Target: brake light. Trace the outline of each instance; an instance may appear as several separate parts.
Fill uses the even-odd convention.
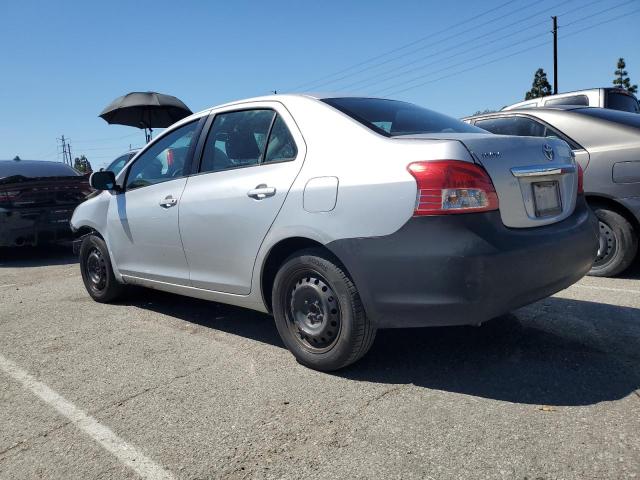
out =
[[[418,189],[416,205],[414,216],[435,215],[455,213],[465,213],[489,211],[498,209],[498,198],[490,177],[482,167],[472,163],[456,160],[441,160],[413,162],[406,167],[416,180]]]
[[[576,163],[577,167],[578,177],[577,194],[584,194],[583,180],[583,176],[584,176],[583,170],[579,163]]]
[[[0,204],[9,204],[19,196],[21,192],[19,191],[0,191]]]

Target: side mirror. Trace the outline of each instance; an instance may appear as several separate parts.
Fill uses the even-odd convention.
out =
[[[116,183],[115,175],[112,171],[106,170],[92,173],[89,180],[91,187],[97,190],[110,190],[119,191],[120,189]]]

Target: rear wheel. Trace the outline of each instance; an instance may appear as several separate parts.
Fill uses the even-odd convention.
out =
[[[98,302],[105,303],[115,300],[123,294],[124,290],[124,285],[118,282],[115,277],[112,267],[107,247],[103,239],[95,235],[90,235],[84,238],[80,248],[80,265],[82,277],[85,287],[92,298]]]
[[[599,221],[599,248],[597,256],[589,275],[606,277],[620,274],[631,265],[635,258],[638,247],[638,238],[633,226],[628,220],[618,213],[603,207],[595,206],[594,211]]]
[[[337,370],[358,360],[369,350],[375,337],[375,328],[366,316],[355,285],[338,262],[319,249],[308,249],[300,252],[286,261],[276,275],[273,291],[273,311],[277,327],[283,342],[301,364],[317,370],[326,371]]]

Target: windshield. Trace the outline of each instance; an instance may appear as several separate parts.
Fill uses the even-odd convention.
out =
[[[392,100],[368,98],[344,97],[323,99],[324,102],[349,116],[377,133],[390,137],[404,135],[438,133],[487,133],[483,130],[453,118],[410,103]]]
[[[616,123],[623,125],[640,129],[640,115],[633,113],[608,109],[596,108],[586,108],[584,109],[576,109],[574,112],[585,115]]]
[[[636,113],[640,113],[640,107],[636,98],[632,95],[616,92],[608,92],[607,101],[607,108],[616,110]]]

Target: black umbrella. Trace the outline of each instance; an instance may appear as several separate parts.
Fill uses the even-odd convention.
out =
[[[147,142],[151,139],[152,128],[165,128],[193,113],[181,100],[173,96],[154,92],[132,92],[116,99],[98,115],[110,124],[118,124],[136,127],[144,129]]]

